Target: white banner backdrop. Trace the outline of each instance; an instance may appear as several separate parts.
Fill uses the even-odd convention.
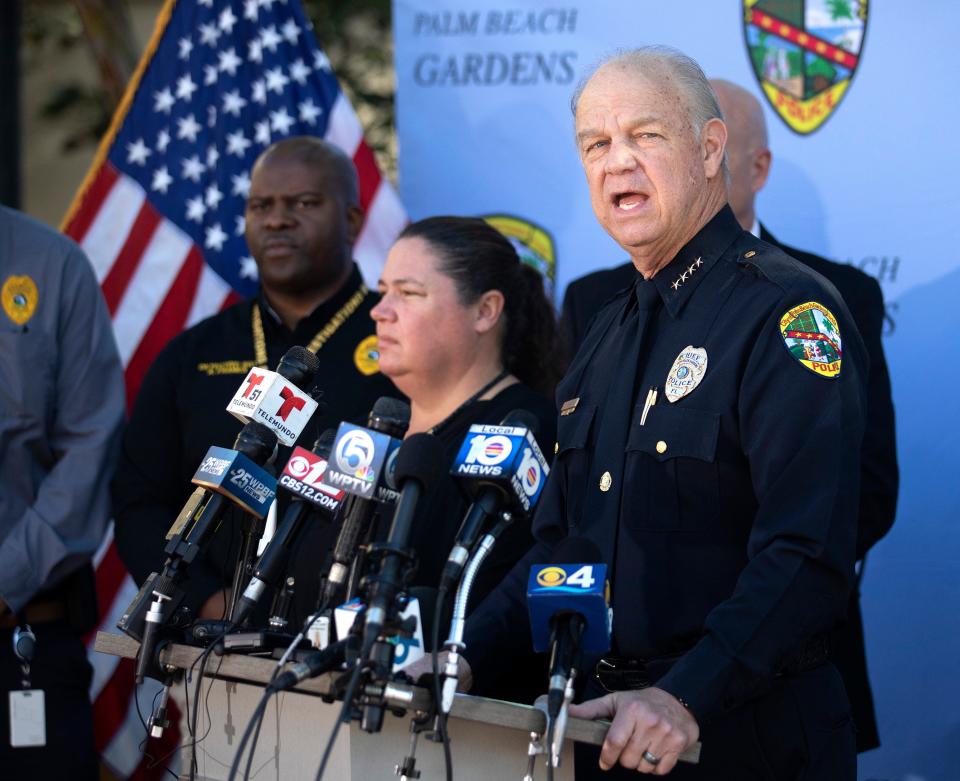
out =
[[[859,758],[862,781],[957,781],[960,764],[949,751],[960,736],[960,620],[960,478],[954,438],[960,431],[960,354],[949,335],[952,309],[960,299],[960,254],[954,232],[960,222],[960,161],[954,136],[960,124],[960,104],[955,97],[954,39],[960,30],[960,6],[947,0],[912,3],[869,3],[864,0],[594,0],[561,4],[531,0],[394,0],[401,197],[413,220],[434,214],[499,215],[501,226],[555,273],[558,305],[566,283],[590,270],[622,263],[626,256],[595,223],[573,141],[569,101],[577,81],[592,63],[613,50],[651,43],[671,44],[696,58],[709,76],[726,78],[750,89],[764,102],[774,159],[771,178],[758,201],[759,216],[780,241],[855,265],[880,279],[887,302],[886,350],[893,382],[902,480],[898,517],[893,530],[870,554],[863,589],[864,622],[883,747]],[[771,95],[796,94],[779,102],[786,118],[763,96],[762,76]]]

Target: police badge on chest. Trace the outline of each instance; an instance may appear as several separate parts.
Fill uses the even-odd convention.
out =
[[[677,356],[668,374],[664,388],[664,392],[668,401],[673,403],[691,393],[699,385],[706,371],[708,360],[707,351],[703,348],[695,348],[691,345],[687,345]]]

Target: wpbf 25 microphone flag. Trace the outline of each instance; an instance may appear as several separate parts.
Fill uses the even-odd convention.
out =
[[[82,246],[92,261],[111,314],[125,371],[128,405],[132,404],[147,369],[167,341],[188,326],[257,291],[257,269],[245,244],[243,214],[253,161],[268,144],[293,135],[317,135],[347,151],[357,167],[365,223],[353,252],[367,280],[376,280],[388,248],[408,219],[391,185],[382,178],[356,116],[319,47],[298,0],[167,0],[159,15],[156,28],[88,174],[64,220],[63,231]],[[139,747],[144,737],[133,700],[133,662],[92,652],[93,636],[87,638],[94,675],[91,687],[98,749],[107,768],[121,778],[160,778],[163,767],[150,768]],[[108,534],[95,560],[102,629],[110,631],[136,591]],[[163,747],[151,743],[151,755],[163,753]]]

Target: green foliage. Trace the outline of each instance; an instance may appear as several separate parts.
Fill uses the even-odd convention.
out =
[[[827,0],[827,6],[832,19],[835,21],[842,19],[854,19],[853,11],[849,0]]]

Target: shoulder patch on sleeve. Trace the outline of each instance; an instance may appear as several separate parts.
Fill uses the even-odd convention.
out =
[[[779,321],[779,328],[784,344],[791,355],[803,365],[816,374],[829,378],[837,377],[841,371],[842,351],[842,342],[836,318],[830,310],[818,302],[810,301],[791,308],[783,314]]]

